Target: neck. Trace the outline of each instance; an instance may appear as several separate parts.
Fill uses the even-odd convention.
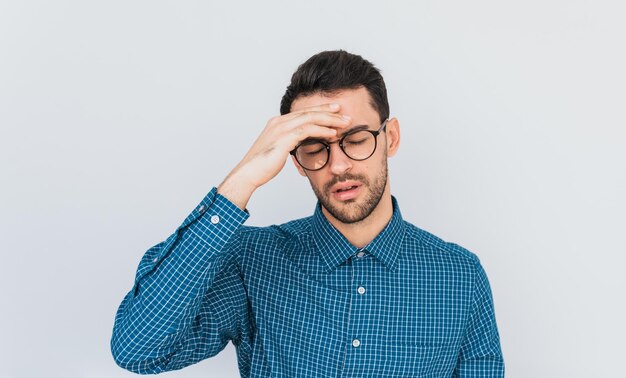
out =
[[[393,212],[393,206],[388,184],[379,203],[369,216],[358,222],[346,224],[333,217],[322,205],[322,212],[331,224],[353,245],[358,248],[363,248],[368,244],[384,229],[391,219]]]

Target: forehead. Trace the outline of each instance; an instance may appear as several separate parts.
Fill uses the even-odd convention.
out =
[[[360,123],[367,123],[375,121],[379,118],[378,114],[372,105],[372,99],[368,92],[363,86],[357,89],[347,89],[331,94],[316,93],[311,95],[299,97],[294,100],[291,107],[291,111],[297,111],[306,108],[331,103],[337,103],[341,105],[340,114],[349,115],[353,120],[353,124]]]

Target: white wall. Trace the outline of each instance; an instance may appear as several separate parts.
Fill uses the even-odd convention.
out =
[[[168,236],[195,205],[237,163],[270,116],[277,114],[280,98],[294,69],[313,53],[342,47],[372,60],[383,70],[390,94],[392,115],[402,121],[402,148],[391,164],[392,188],[408,221],[478,253],[491,281],[509,377],[609,377],[623,373],[626,266],[626,160],[624,6],[621,1],[395,1],[311,1],[307,2],[123,1],[2,1],[0,8],[0,280],[2,308],[0,316],[0,377],[131,377],[113,364],[108,345],[115,309],[132,283],[135,269],[144,250]],[[265,225],[311,214],[315,200],[307,184],[289,164],[281,175],[257,193],[248,207],[253,214],[248,224]],[[234,352],[230,346],[221,356],[170,375],[174,377],[238,377]],[[285,202],[286,193],[298,192]]]

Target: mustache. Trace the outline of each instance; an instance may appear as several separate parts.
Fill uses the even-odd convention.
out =
[[[358,181],[365,185],[365,186],[369,186],[369,181],[366,176],[348,173],[335,177],[323,186],[325,191],[330,191],[331,187],[341,182],[344,182],[349,180]]]

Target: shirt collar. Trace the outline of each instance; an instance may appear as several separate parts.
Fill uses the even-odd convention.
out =
[[[405,230],[405,226],[396,199],[392,196],[393,211],[392,218],[382,231],[366,246],[361,249],[354,246],[329,222],[323,214],[321,209],[321,205],[318,201],[313,217],[312,234],[321,257],[327,268],[326,273],[337,267],[360,250],[367,251],[378,259],[391,271],[395,270],[400,249]]]

